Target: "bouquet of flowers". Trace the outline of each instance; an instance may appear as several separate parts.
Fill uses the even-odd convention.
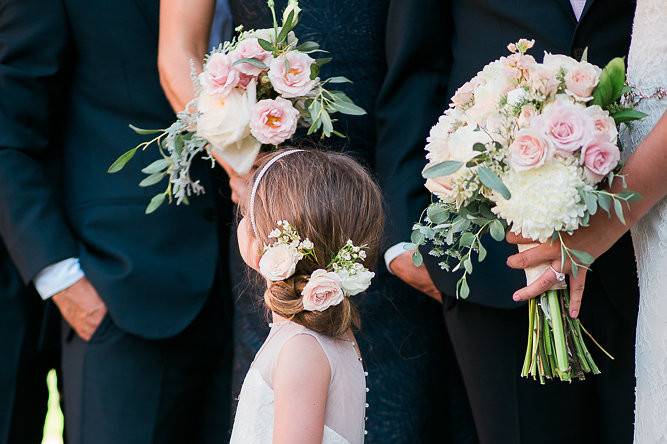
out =
[[[147,175],[138,185],[145,187],[154,185],[167,178],[167,186],[165,191],[154,196],[145,212],[152,213],[166,200],[187,203],[188,197],[205,192],[201,184],[190,176],[190,167],[194,159],[202,154],[215,164],[212,154],[217,155],[239,173],[245,173],[250,170],[262,146],[277,146],[292,138],[299,125],[306,127],[309,135],[321,131],[322,137],[345,136],[334,129],[334,114],[362,115],[366,113],[343,92],[329,89],[331,85],[351,82],[345,77],[333,77],[323,80],[319,78],[320,67],[332,60],[328,57],[312,58],[316,53],[325,53],[315,41],[300,42],[294,33],[301,11],[297,0],[289,0],[279,26],[273,0],[268,0],[267,4],[272,15],[274,28],[244,31],[240,26],[234,39],[221,45],[206,56],[202,73],[192,75],[196,96],[178,116],[176,121],[168,129],[146,130],[129,125],[138,134],[156,136],[124,153],[109,167],[108,173],[115,173],[123,169],[139,150],[144,150],[152,144],[157,145],[162,158],[145,167],[142,172]]]
[[[628,190],[615,194],[605,191],[603,180],[621,179],[617,124],[642,118],[643,114],[623,105],[621,99],[627,91],[623,59],[614,59],[603,69],[587,62],[585,53],[581,62],[566,56],[546,53],[542,64],[526,53],[535,42],[522,39],[507,46],[511,54],[491,63],[456,92],[449,107],[432,129],[426,145],[428,164],[423,173],[427,187],[434,197],[412,232],[412,249],[430,243],[429,254],[444,259],[439,265],[444,269],[463,274],[457,284],[457,297],[466,298],[470,291],[466,278],[473,272],[474,259],[482,262],[487,254],[481,239],[488,233],[497,241],[504,241],[506,229],[538,242],[560,242],[562,261],[571,260],[573,274],[594,261],[587,252],[568,249],[563,237],[588,224],[590,216],[601,210],[624,221],[623,206],[639,196]],[[522,376],[541,380],[556,378],[565,381],[584,379],[586,373],[600,373],[582,338],[587,332],[578,320],[568,316],[569,294],[562,273],[555,271],[562,284],[529,303],[529,334]],[[529,284],[545,270],[527,271]],[[418,266],[424,259],[417,250],[412,258]]]

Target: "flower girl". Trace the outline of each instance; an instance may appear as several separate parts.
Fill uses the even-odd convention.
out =
[[[365,267],[375,263],[383,227],[382,199],[378,187],[362,167],[346,155],[322,151],[282,150],[269,156],[255,174],[249,199],[241,209],[243,216],[238,228],[239,247],[245,263],[260,273],[267,286],[263,299],[273,318],[269,335],[257,354],[247,374],[241,391],[231,440],[232,444],[303,443],[363,443],[365,434],[366,376],[352,330],[360,323],[353,299],[368,288],[374,274]]]

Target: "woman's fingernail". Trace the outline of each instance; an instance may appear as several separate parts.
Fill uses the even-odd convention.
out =
[[[520,301],[520,297],[519,295],[515,293],[513,296],[513,300],[516,301]]]
[[[578,314],[578,310],[572,310],[571,313],[571,318],[576,318]]]

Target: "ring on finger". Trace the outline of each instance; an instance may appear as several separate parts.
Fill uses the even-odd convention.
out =
[[[563,273],[556,270],[553,266],[549,266],[549,267],[553,272],[558,282],[564,282],[566,278],[566,275]]]

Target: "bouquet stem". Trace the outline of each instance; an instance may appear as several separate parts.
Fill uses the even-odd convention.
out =
[[[529,318],[527,346],[522,368],[521,376],[539,380],[541,384],[545,384],[546,380],[554,379],[569,382],[574,378],[584,381],[586,373],[599,374],[600,371],[595,362],[584,341],[582,331],[591,337],[578,319],[571,319],[568,314],[569,302],[569,291],[565,289],[556,289],[549,291],[540,297],[530,300],[528,304]],[[592,337],[592,341],[606,354],[611,357]]]

